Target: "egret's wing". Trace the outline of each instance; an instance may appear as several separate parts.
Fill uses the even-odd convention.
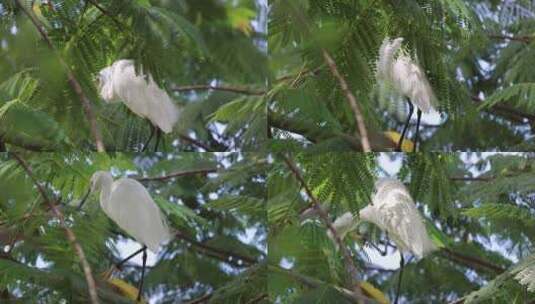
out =
[[[168,240],[170,236],[169,228],[159,208],[143,185],[132,179],[122,178],[113,183],[109,204],[106,209],[112,219],[124,230],[138,241],[146,245],[151,251],[156,252],[161,242]]]
[[[171,132],[178,119],[179,113],[177,106],[173,102],[169,95],[155,83],[151,76],[147,85],[145,95],[147,99],[146,100],[151,111],[149,111],[148,118],[163,131],[167,134]]]
[[[128,108],[136,114],[147,119],[149,116],[149,108],[146,95],[146,87],[147,85],[143,75],[136,75],[133,61],[129,60],[120,60],[115,62],[112,66],[113,73],[112,74],[112,81],[115,94],[119,97]]]
[[[398,58],[394,64],[394,78],[399,90],[406,96],[410,98],[411,102],[415,104],[419,109],[426,113],[430,112],[436,100],[431,86],[422,68],[408,56],[403,55]]]
[[[409,77],[413,83],[414,90],[413,94],[413,98],[416,104],[420,105],[420,108],[422,111],[427,113],[431,111],[436,103],[436,98],[433,92],[432,88],[424,71],[422,67],[417,63],[413,61],[411,67]]]
[[[383,230],[386,230],[386,226],[384,224],[384,217],[376,206],[372,205],[368,205],[359,211],[359,216],[362,220],[373,223],[378,226]]]
[[[136,75],[134,62],[130,60],[119,60],[112,65],[113,71],[112,79],[114,91],[130,110],[142,117],[148,118],[154,125],[159,127],[163,131],[167,133],[171,132],[178,119],[178,109],[168,94],[158,86],[150,75],[146,77],[142,74]]]
[[[436,247],[429,237],[423,219],[415,205],[411,197],[399,192],[393,192],[388,199],[389,202],[378,207],[380,213],[385,215],[383,221],[389,234],[402,249],[408,249],[417,256],[422,257],[428,253],[436,249]]]

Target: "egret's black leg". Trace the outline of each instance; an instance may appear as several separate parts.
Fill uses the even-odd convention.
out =
[[[149,137],[148,139],[143,146],[142,150],[140,151],[143,152],[144,152],[148,146],[148,145],[150,142],[155,132],[156,128],[151,122],[150,124],[151,132]]]
[[[161,137],[162,147],[162,152],[167,152],[166,147],[166,143],[165,136],[163,136]]]
[[[416,152],[418,144],[419,144],[419,129],[422,112],[419,108],[417,111],[417,120],[416,133],[414,146],[413,148],[413,152]]]
[[[398,302],[400,294],[401,287],[402,277],[404,266],[404,258],[402,253],[400,251],[400,267],[398,281],[396,295],[395,299],[394,304],[398,304]]]
[[[407,130],[410,122],[410,120],[414,110],[414,107],[411,101],[407,97],[407,101],[409,108],[409,113],[404,126],[400,139],[398,143],[397,151],[400,152],[402,151],[402,144]]]
[[[161,129],[160,129],[156,127],[156,141],[154,149],[154,152],[157,152],[158,151],[158,147],[161,137],[161,133],[162,133]]]
[[[382,256],[386,256],[387,252],[388,254],[388,249],[389,239],[388,234],[387,232],[386,237],[384,248],[384,255]]]
[[[146,266],[147,254],[146,250],[147,248],[145,245],[143,248],[143,253],[142,260],[143,258],[142,266],[142,270],[141,279],[138,291],[137,301],[140,301],[143,287],[144,279],[145,268]]]
[[[133,253],[129,256],[123,260],[121,261],[117,264],[116,265],[117,268],[120,269],[124,263],[125,263],[143,251],[146,247],[147,246],[145,246]]]

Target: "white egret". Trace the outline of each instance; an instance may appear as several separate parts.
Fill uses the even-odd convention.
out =
[[[371,204],[360,210],[358,219],[350,212],[345,213],[339,217],[333,222],[333,226],[341,239],[349,232],[357,227],[359,219],[375,224],[389,235],[393,240],[400,252],[400,270],[397,294],[394,303],[398,301],[402,273],[404,265],[404,261],[403,252],[410,252],[419,257],[422,258],[437,248],[428,235],[423,219],[406,187],[400,181],[390,178],[381,178],[375,184],[375,190],[373,195]],[[334,241],[334,237],[327,231],[327,235]]]
[[[423,217],[419,212],[407,188],[399,180],[388,178],[381,178],[375,184],[375,191],[373,195],[371,204],[367,206],[359,211],[359,216],[361,220],[367,221],[375,224],[389,235],[397,246],[400,253],[400,270],[396,298],[394,304],[398,302],[400,288],[404,264],[403,252],[410,252],[421,258],[438,248],[428,236]]]
[[[376,77],[381,89],[392,88],[393,95],[398,97],[405,98],[409,107],[409,113],[404,126],[398,145],[398,151],[401,151],[401,147],[414,110],[415,105],[417,108],[417,121],[414,150],[418,143],[419,129],[422,112],[427,113],[431,112],[436,105],[436,99],[431,86],[421,66],[410,57],[406,52],[401,49],[401,44],[404,38],[397,38],[391,41],[388,37],[384,39],[379,51],[379,59],[377,62],[377,70]]]
[[[147,256],[146,250],[148,249],[155,253],[157,252],[161,243],[170,239],[171,234],[166,221],[160,210],[144,186],[136,180],[128,178],[123,178],[113,181],[112,175],[108,172],[104,171],[96,171],[91,178],[91,186],[89,190],[82,200],[78,208],[82,207],[90,193],[100,192],[100,205],[105,214],[110,218],[121,228],[130,235],[137,241],[143,245],[143,247],[119,263],[118,267],[143,251],[142,264],[143,262],[141,279],[139,290],[138,300],[140,299],[142,290]]]
[[[101,70],[98,75],[99,85],[99,93],[103,100],[109,103],[116,102],[123,102],[132,112],[141,117],[147,119],[151,122],[151,133],[142,150],[145,150],[152,138],[156,131],[156,137],[155,152],[157,150],[162,130],[165,133],[170,133],[178,120],[179,116],[179,110],[165,90],[161,89],[154,81],[151,75],[136,74],[133,60],[118,60],[111,65]]]
[[[425,225],[424,220],[417,208],[408,190],[400,181],[390,178],[381,178],[376,182],[371,204],[362,209],[359,213],[360,219],[374,223],[390,235],[400,251],[408,251],[421,258],[436,249],[435,245],[429,237]]]

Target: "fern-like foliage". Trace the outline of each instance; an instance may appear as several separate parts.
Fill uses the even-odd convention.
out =
[[[131,303],[110,282],[103,273],[137,246],[125,246],[124,241],[132,238],[110,220],[100,209],[97,195],[92,195],[82,212],[75,207],[88,188],[91,175],[97,170],[109,170],[115,177],[126,176],[138,179],[144,184],[166,217],[174,236],[154,257],[154,262],[146,272],[144,295],[146,299],[156,300],[161,304],[203,299],[210,303],[246,303],[265,293],[265,277],[262,264],[266,257],[265,190],[265,155],[194,153],[164,154],[157,155],[72,153],[68,154],[48,153],[20,154],[31,168],[32,175],[63,215],[82,248],[91,267],[98,287],[98,295],[103,303]],[[85,277],[79,265],[79,259],[61,226],[36,188],[34,182],[11,154],[0,154],[0,188],[3,194],[0,200],[0,242],[2,249],[0,256],[0,301],[38,301],[85,303],[88,298]],[[113,275],[134,287],[140,281],[140,264],[130,262]],[[178,172],[198,172],[176,177],[171,176]],[[256,288],[249,288],[254,280]]]
[[[22,122],[12,128],[21,133],[3,138],[9,149],[30,148],[34,150],[94,148],[95,143],[89,130],[89,121],[78,95],[67,75],[71,72],[95,112],[96,122],[108,150],[121,151],[140,151],[150,135],[150,125],[143,119],[133,114],[123,105],[109,105],[102,102],[96,90],[96,76],[100,70],[120,59],[133,59],[138,72],[150,74],[161,87],[167,90],[183,113],[179,124],[170,135],[166,136],[161,149],[193,151],[204,150],[222,151],[262,149],[265,144],[265,121],[256,116],[266,114],[257,109],[251,117],[227,117],[216,122],[211,119],[220,108],[249,94],[235,92],[224,97],[218,96],[210,87],[224,86],[239,87],[261,90],[265,85],[268,73],[263,28],[254,26],[266,13],[266,5],[246,0],[224,3],[217,1],[206,1],[200,5],[197,1],[91,1],[70,0],[57,2],[35,1],[10,1],[10,5],[2,7],[1,34],[2,38],[0,82],[8,81],[14,75],[24,74],[38,82],[38,91],[29,87],[20,88],[25,96],[32,96],[24,102],[38,114],[14,113]],[[23,133],[36,133],[21,119],[25,115],[37,121],[50,138],[30,140]],[[250,103],[233,103],[233,110],[245,113],[251,110],[250,104],[254,103],[261,107],[262,93]],[[27,15],[33,16],[51,43],[50,47]],[[1,94],[0,107],[5,105],[12,99]],[[5,125],[14,123],[7,115],[0,122]],[[61,59],[67,66],[60,64]]]
[[[385,154],[334,153],[313,154],[301,152],[290,154],[275,154],[268,178],[268,198],[267,211],[269,230],[268,272],[269,296],[272,301],[305,302],[314,297],[320,301],[327,301],[322,294],[343,303],[348,300],[343,288],[349,288],[346,273],[348,266],[337,247],[328,237],[324,219],[312,207],[312,200],[283,158],[291,158],[300,171],[307,187],[331,221],[349,210],[358,221],[358,211],[368,204],[374,181],[379,176],[393,175],[406,184],[426,222],[427,232],[439,249],[420,261],[406,253],[401,288],[401,298],[410,303],[454,303],[461,300],[470,303],[503,303],[510,299],[520,302],[532,298],[532,293],[526,293],[515,276],[531,264],[527,262],[514,263],[532,254],[534,216],[533,193],[533,157],[532,153],[484,155],[476,153],[443,153]],[[372,285],[390,300],[395,299],[399,274],[399,269],[394,266],[385,267],[386,263],[377,257],[385,250],[392,260],[396,248],[387,234],[370,224],[359,221],[355,229],[341,241],[351,255],[358,271],[360,280]]]

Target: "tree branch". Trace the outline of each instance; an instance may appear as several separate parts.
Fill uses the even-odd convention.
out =
[[[212,152],[213,150],[207,145],[199,141],[188,136],[183,134],[179,134],[179,138],[190,143],[203,149],[207,152]]]
[[[528,35],[523,36],[519,36],[503,35],[489,35],[488,37],[492,39],[503,40],[507,40],[516,41],[524,43],[530,43],[535,37],[531,36],[526,36]]]
[[[87,282],[90,299],[92,304],[97,304],[99,303],[97,290],[95,281],[93,277],[90,265],[86,259],[84,251],[78,242],[74,233],[66,224],[64,216],[52,200],[48,197],[45,190],[42,186],[36,179],[33,174],[32,170],[29,166],[19,155],[12,153],[13,156],[25,171],[28,176],[36,187],[42,197],[49,206],[55,216],[59,221],[66,234],[67,238],[73,247],[80,260],[81,265]]]
[[[90,124],[90,129],[95,141],[97,151],[102,152],[106,152],[102,140],[102,136],[98,127],[96,121],[90,102],[84,93],[80,84],[67,64],[59,54],[53,45],[48,35],[45,31],[42,25],[34,15],[26,9],[21,0],[17,0],[17,4],[21,7],[22,11],[28,16],[50,49],[56,56],[61,65],[67,73],[68,82],[71,87],[78,96],[82,104],[86,116]]]
[[[259,302],[264,299],[268,297],[269,296],[265,293],[261,293],[261,294],[252,299],[245,304],[253,304]]]
[[[482,268],[493,272],[498,274],[503,272],[506,270],[500,266],[481,259],[477,257],[471,256],[466,255],[459,253],[447,248],[443,248],[440,252],[441,252],[443,256],[455,262],[461,263],[471,268],[476,269],[480,269]]]
[[[201,250],[201,253],[206,255],[220,260],[233,266],[238,267],[250,266],[259,262],[256,259],[236,253],[222,249],[217,248],[210,246],[198,241],[193,238],[188,236],[181,232],[176,232],[175,237],[183,240],[189,242],[192,246],[196,247]],[[239,264],[237,260],[241,260],[244,264]],[[232,257],[232,260],[228,259]],[[236,259],[236,261],[233,260]]]
[[[193,304],[208,303],[208,300],[212,297],[212,293],[209,293],[194,299],[183,303],[186,304]]]
[[[119,30],[124,31],[126,27],[110,13],[101,6],[95,1],[93,0],[86,0],[94,6],[104,15],[110,18],[110,19],[114,21]]]
[[[217,172],[217,168],[207,168],[205,169],[199,169],[180,171],[174,172],[167,175],[160,176],[156,177],[134,177],[136,180],[141,181],[163,181],[169,179],[178,177],[191,175],[200,174],[207,175],[205,174]]]
[[[176,86],[170,89],[173,91],[180,92],[184,91],[203,90],[207,90],[224,91],[242,94],[249,95],[253,95],[260,96],[266,94],[266,91],[260,90],[254,90],[247,88],[243,87],[239,87],[224,85],[217,86],[200,84],[200,85]]]
[[[525,119],[531,122],[535,122],[535,115],[527,113],[522,112],[516,109],[512,108],[502,105],[497,104],[486,110],[487,111],[495,115],[503,116],[503,117],[521,124],[526,124]],[[477,96],[472,96],[471,99],[476,103],[481,103],[485,101]]]
[[[487,176],[489,177],[449,177],[450,180],[453,181],[491,181],[495,179],[495,177],[491,176]]]
[[[337,232],[333,226],[326,212],[321,208],[321,204],[313,194],[311,190],[309,189],[302,176],[299,169],[295,165],[292,160],[285,156],[283,156],[285,162],[290,170],[301,185],[304,189],[307,195],[312,202],[315,209],[316,209],[317,213],[323,222],[331,232],[335,240],[344,259],[347,272],[351,283],[350,287],[354,293],[358,297],[362,297],[362,292],[360,289],[358,279],[358,273],[350,254],[346,247],[344,245]]]
[[[273,111],[268,111],[268,126],[298,134],[302,136],[309,141],[313,143],[319,143],[326,140],[337,138],[346,143],[351,149],[360,152],[364,151],[361,144],[360,136],[353,136],[342,132],[320,127],[312,123],[289,118],[277,113]],[[395,143],[381,133],[371,132],[370,135],[371,143],[373,150],[382,151],[389,149],[395,149],[397,143]]]
[[[328,65],[330,70],[333,75],[337,79],[342,90],[345,95],[348,102],[353,112],[358,128],[361,142],[362,146],[364,152],[371,152],[371,149],[368,137],[368,134],[360,108],[353,93],[351,92],[347,83],[343,76],[339,72],[335,62],[326,50],[322,50],[322,52],[324,59]]]
[[[324,286],[330,286],[337,290],[345,298],[349,301],[353,303],[375,303],[375,301],[362,295],[356,295],[353,291],[338,286],[334,286],[320,280],[298,273],[294,271],[277,266],[272,265],[268,265],[267,268],[272,271],[283,273],[305,285],[311,288],[320,288]]]
[[[323,67],[321,66],[314,69],[306,69],[302,70],[295,74],[291,74],[282,76],[276,79],[275,78],[275,82],[280,82],[288,80],[293,79],[292,83],[294,84],[301,78],[307,76],[317,76]]]

